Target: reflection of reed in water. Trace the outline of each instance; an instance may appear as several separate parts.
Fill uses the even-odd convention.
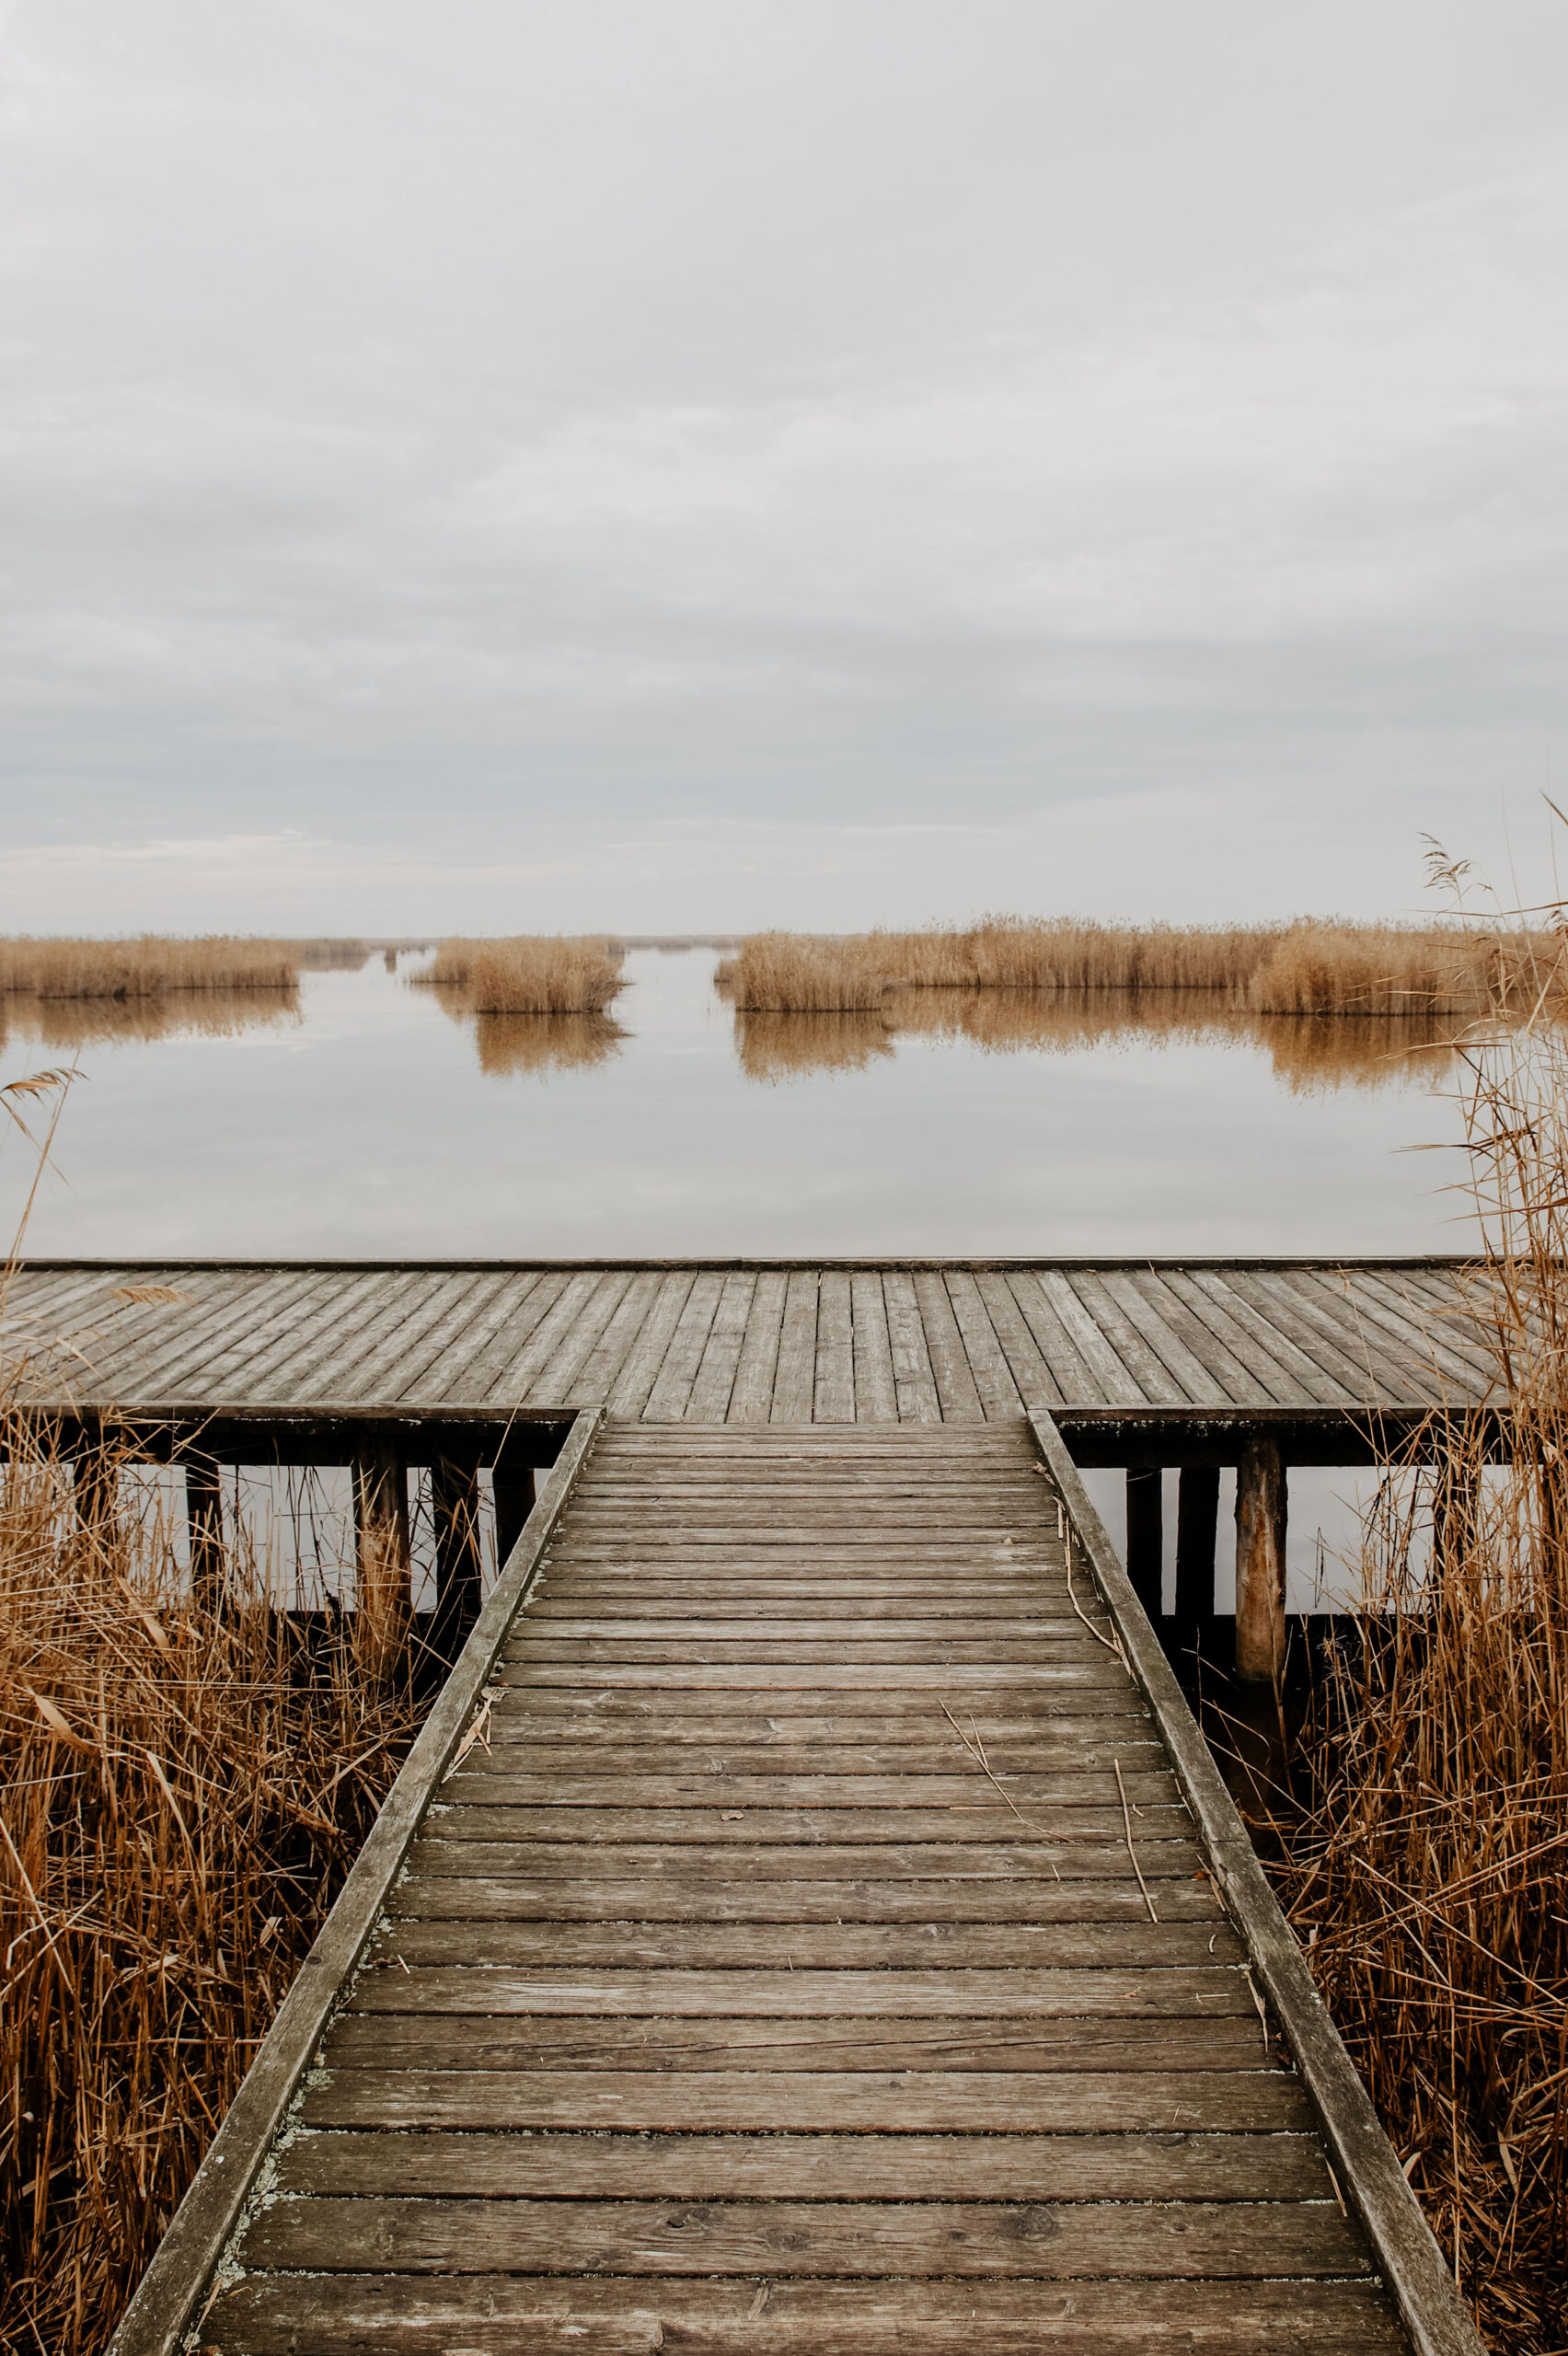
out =
[[[1215,993],[1199,990],[1161,992],[1157,999],[1121,992],[935,987],[895,991],[880,1010],[856,1013],[736,1013],[736,1045],[742,1070],[750,1078],[769,1082],[824,1071],[856,1069],[894,1052],[898,1037],[923,1037],[972,1045],[987,1053],[1067,1055],[1147,1044],[1191,1045],[1228,1042],[1262,1048],[1271,1058],[1275,1077],[1294,1092],[1311,1093],[1347,1085],[1367,1088],[1427,1085],[1451,1065],[1451,1025],[1439,1017],[1300,1017],[1258,1014],[1216,1001]]]
[[[612,1018],[604,1014],[556,1014],[476,1012],[467,987],[436,983],[429,991],[448,1019],[462,1027],[472,1023],[480,1069],[490,1076],[503,1077],[598,1067],[614,1058],[628,1034]]]
[[[771,1085],[820,1073],[864,1069],[876,1058],[891,1057],[894,1051],[889,1025],[881,1013],[787,1013],[738,1011],[735,1018],[735,1045],[742,1071],[748,1079]]]
[[[0,1043],[10,1029],[20,1038],[51,1049],[64,1050],[122,1043],[147,1044],[185,1034],[222,1038],[257,1028],[296,1024],[303,1019],[297,987],[260,991],[214,988],[136,998],[42,998],[12,994],[0,998]]]
[[[597,1067],[615,1057],[628,1034],[613,1020],[602,1014],[563,1015],[498,1014],[486,1012],[475,1015],[476,1041],[481,1070],[495,1077]]]

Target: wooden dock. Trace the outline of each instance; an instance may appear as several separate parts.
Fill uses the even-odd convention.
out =
[[[1338,1262],[1165,1259],[896,1263],[335,1264],[26,1262],[11,1285],[4,1326],[9,1349],[37,1348],[43,1392],[130,1409],[292,1415],[379,1411],[409,1419],[444,1413],[555,1414],[595,1406],[650,1425],[986,1424],[1044,1410],[1101,1452],[1261,1419],[1312,1429],[1485,1396],[1493,1369],[1464,1303],[1464,1262],[1427,1259]]]
[[[504,1572],[116,2340],[116,2356],[171,2356],[188,2335],[226,2356],[594,2350],[1280,2350],[1477,2356],[1479,2346],[1136,1599],[1049,1418],[658,1424],[582,1413]]]

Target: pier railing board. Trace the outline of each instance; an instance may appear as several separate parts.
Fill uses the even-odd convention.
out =
[[[560,1455],[327,1918],[110,2343],[110,2356],[175,2356],[200,2311],[231,2235],[340,1997],[349,1981],[506,1642],[509,1630],[603,1423],[601,1412],[578,1415]]]
[[[1355,2207],[1418,2356],[1484,2356],[1483,2344],[1456,2291],[1453,2278],[1323,2003],[1151,1623],[1107,1536],[1061,1434],[1048,1416],[1035,1415],[1031,1426],[1115,1627],[1131,1669],[1150,1705],[1212,1873],[1302,2078],[1330,2150],[1341,2191]]]

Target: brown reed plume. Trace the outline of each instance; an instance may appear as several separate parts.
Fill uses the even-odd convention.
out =
[[[1533,974],[1539,997],[1554,992],[1562,938],[1548,950],[1516,940],[1494,978],[1494,1011],[1459,1044],[1472,1190],[1482,1231],[1479,1275],[1456,1296],[1453,1311],[1488,1342],[1501,1461],[1487,1463],[1486,1433],[1458,1409],[1438,1415],[1395,1463],[1364,1538],[1365,1609],[1356,1638],[1332,1655],[1295,1769],[1297,1806],[1274,1827],[1285,1859],[1272,1868],[1318,1980],[1482,2327],[1496,2349],[1539,2356],[1568,2342],[1568,1044],[1556,1022],[1503,1021],[1519,976]]]
[[[297,987],[301,961],[297,946],[287,941],[229,936],[211,936],[188,939],[146,935],[124,940],[17,937],[0,938],[0,990],[47,999],[144,999],[170,993],[246,990],[292,990]]]
[[[1456,922],[1434,926],[1356,925],[1318,920],[1248,928],[1113,925],[991,916],[973,927],[936,926],[915,932],[877,931],[838,939],[777,932],[751,936],[715,976],[739,1009],[778,1011],[871,1011],[904,990],[965,989],[1143,995],[1205,992],[1253,1012],[1374,1017],[1484,1014],[1500,995],[1513,1007],[1529,1003],[1529,976],[1542,951],[1538,936]]]
[[[471,1012],[518,1015],[602,1014],[625,984],[620,946],[601,936],[573,937],[522,936],[494,939],[451,939],[441,941],[431,966],[409,977],[414,982],[461,990]]]

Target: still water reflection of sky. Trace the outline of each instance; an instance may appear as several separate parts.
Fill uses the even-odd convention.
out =
[[[710,951],[679,953],[633,952],[612,1028],[478,1023],[405,980],[419,959],[305,976],[296,1005],[259,1021],[215,1008],[201,1028],[153,1016],[119,1030],[86,1012],[9,1005],[0,1078],[73,1057],[82,1068],[28,1233],[30,1252],[115,1254],[548,1255],[1336,1253],[1463,1248],[1458,1156],[1413,1151],[1459,1134],[1443,1057],[1404,1054],[1388,1028],[1335,1034],[1284,1022],[1202,1021],[1170,1008],[1128,1027],[1095,1010],[1015,1008],[910,993],[893,1022],[739,1020],[712,988]],[[27,1171],[14,1143],[0,1168],[13,1211]]]
[[[912,994],[891,1018],[738,1019],[712,988],[713,953],[633,952],[613,1022],[477,1022],[458,1005],[406,983],[421,960],[305,975],[296,1004],[190,1000],[123,1014],[93,1006],[6,1007],[0,1078],[76,1059],[81,1072],[27,1235],[30,1252],[109,1254],[546,1255],[1338,1253],[1463,1248],[1458,1156],[1414,1151],[1459,1134],[1447,1060],[1389,1027],[1262,1022],[1162,1002],[1129,1024],[1123,1006]],[[231,1509],[292,1594],[352,1560],[347,1472],[328,1468],[298,1478],[244,1476]],[[1305,1611],[1343,1587],[1371,1478],[1321,1467],[1292,1474],[1290,1606]],[[6,1210],[14,1216],[31,1172],[14,1138],[0,1162]],[[1120,1474],[1096,1472],[1090,1486],[1119,1543],[1124,1509]],[[430,1581],[415,1475],[416,1573]],[[1220,1602],[1232,1574],[1221,1513]],[[1173,1549],[1176,1497],[1170,1474],[1166,1552]]]

